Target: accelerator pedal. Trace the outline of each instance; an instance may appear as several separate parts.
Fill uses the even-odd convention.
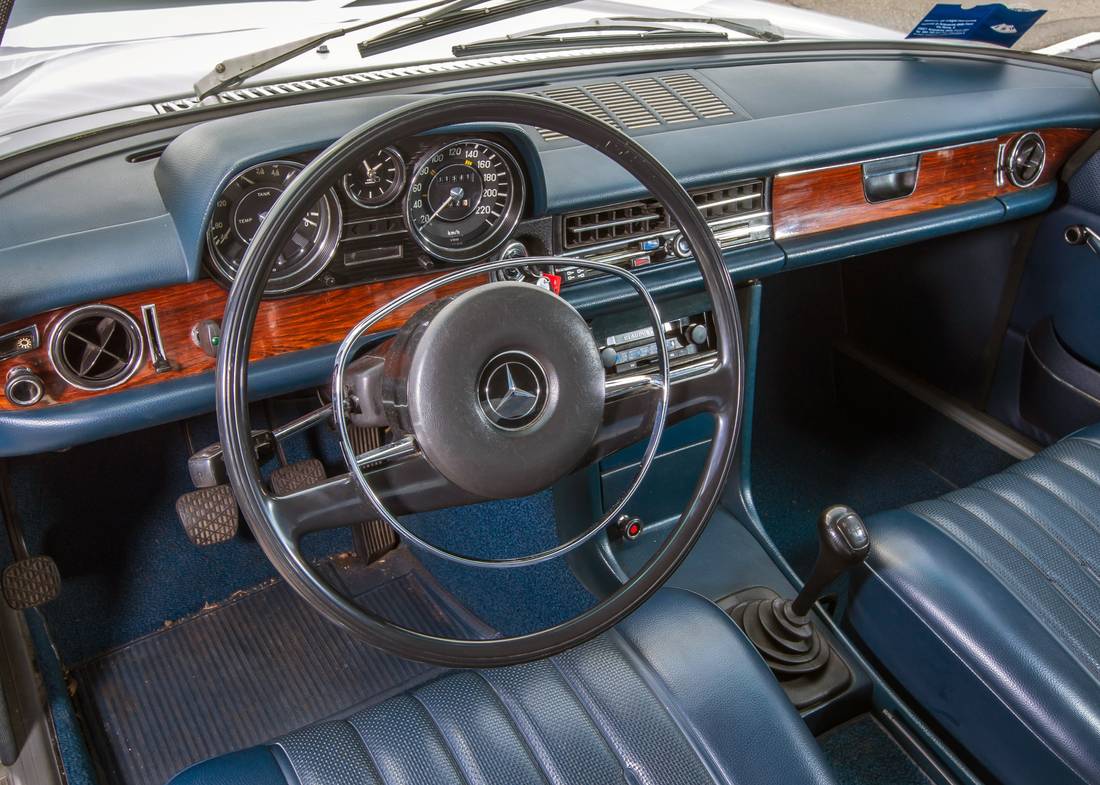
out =
[[[16,610],[20,610],[39,606],[56,598],[60,592],[61,578],[57,565],[51,557],[44,555],[37,555],[20,559],[7,566],[0,577],[4,598],[8,606]]]
[[[189,540],[197,546],[203,547],[228,541],[236,535],[239,525],[239,514],[236,501],[228,484],[222,484],[195,490],[180,496],[176,503],[176,510],[183,528]]]
[[[356,551],[362,560],[367,563],[374,562],[399,544],[398,534],[382,519],[369,519],[353,527],[353,539]],[[350,440],[357,454],[379,447],[385,442],[385,429],[374,427],[361,427],[352,425],[349,429]]]

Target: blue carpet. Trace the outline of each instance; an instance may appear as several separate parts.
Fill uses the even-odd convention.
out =
[[[865,714],[828,732],[817,739],[835,774],[838,785],[930,785],[931,782],[870,714]]]
[[[11,460],[9,466],[13,496],[30,552],[53,556],[63,577],[61,596],[41,609],[62,662],[71,666],[224,599],[235,592],[274,577],[275,572],[254,541],[245,537],[203,549],[192,546],[183,532],[173,507],[179,495],[192,489],[186,470],[188,450],[179,425],[169,425],[60,452]],[[351,537],[345,532],[335,532],[318,545],[314,555],[348,549]]]
[[[574,617],[593,605],[596,599],[579,583],[562,557],[537,565],[508,569],[488,569],[460,565],[420,552],[418,556],[437,579],[484,621],[506,635],[522,634],[543,629]],[[404,521],[412,531],[433,544],[463,555],[484,558],[507,558],[531,554],[558,544],[552,491],[545,491],[527,498],[482,504],[412,516]]]
[[[762,396],[754,426],[752,465],[752,489],[754,501],[768,534],[798,574],[805,578],[817,554],[816,522],[821,510],[832,503],[846,503],[865,516],[924,499],[934,498],[1008,467],[1012,458],[875,375],[838,358],[838,387],[850,391],[840,402],[829,388],[820,389],[820,398],[813,406],[787,404],[780,395]]]

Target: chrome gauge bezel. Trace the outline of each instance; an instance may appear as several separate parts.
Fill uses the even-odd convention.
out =
[[[526,182],[516,158],[503,144],[481,138],[471,137],[447,140],[430,148],[418,158],[408,177],[403,207],[403,213],[410,236],[422,249],[435,258],[454,263],[463,263],[487,257],[504,243],[518,224],[526,203]],[[514,185],[514,194],[507,209],[491,232],[484,238],[473,244],[459,247],[442,246],[423,236],[414,223],[411,211],[414,194],[412,188],[420,171],[434,156],[452,146],[475,144],[489,148],[501,158],[509,172]]]
[[[389,193],[384,200],[373,204],[362,201],[353,194],[348,185],[351,177],[355,176],[355,172],[349,172],[344,174],[341,179],[341,189],[348,200],[360,208],[368,210],[376,210],[391,205],[404,194],[405,188],[408,178],[408,169],[404,158],[398,149],[392,146],[388,146],[377,152],[384,154],[390,154],[397,162],[394,184],[390,186]]]
[[[329,265],[340,242],[343,223],[343,213],[335,188],[330,188],[319,201],[326,208],[322,212],[325,223],[316,242],[305,259],[293,273],[277,279],[274,269],[264,290],[266,295],[280,295],[299,289],[316,279]],[[208,266],[213,276],[226,284],[232,284],[235,277],[235,265],[228,261],[212,241],[212,226],[208,224],[205,234]],[[235,174],[219,192],[218,199],[240,179],[258,167],[269,166],[288,167],[300,172],[306,167],[302,162],[279,159],[255,163]]]

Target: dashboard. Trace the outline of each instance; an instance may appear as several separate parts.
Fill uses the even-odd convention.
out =
[[[881,57],[870,67],[861,57],[793,58],[788,62],[703,62],[635,74],[557,75],[527,90],[589,110],[637,138],[682,181],[711,226],[734,280],[745,280],[1041,212],[1054,202],[1060,168],[1100,125],[1100,93],[1088,74],[958,55],[933,58]],[[210,410],[220,326],[228,289],[257,226],[287,183],[336,138],[370,117],[417,98],[385,94],[264,108],[123,140],[64,156],[0,180],[0,267],[8,284],[0,292],[0,382],[0,454],[36,453]],[[272,275],[254,330],[251,387],[260,396],[319,384],[331,368],[332,346],[363,316],[412,286],[455,267],[489,259],[516,258],[502,278],[537,281],[546,276],[586,316],[634,304],[622,282],[568,264],[571,257],[628,266],[661,298],[701,290],[699,274],[677,229],[661,207],[601,153],[530,126],[499,124],[449,129],[366,152],[298,222]],[[434,293],[445,298],[484,281],[469,279]],[[561,263],[534,268],[522,260],[526,256],[557,256]],[[392,330],[413,312],[411,306],[377,327]],[[637,360],[630,350],[621,353],[608,371]],[[112,199],[101,198],[104,182],[112,185]]]

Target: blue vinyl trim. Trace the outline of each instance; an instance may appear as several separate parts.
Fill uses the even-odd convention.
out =
[[[208,373],[196,377],[167,381],[152,387],[137,388],[63,405],[18,412],[0,412],[0,457],[33,454],[60,449],[162,424],[208,412],[214,409],[214,374]],[[249,391],[251,398],[258,399],[323,383],[331,374],[336,344],[325,346],[255,363],[249,375]]]
[[[1050,208],[1054,201],[1058,191],[1058,183],[1050,183],[1040,187],[1018,191],[1000,196],[999,199],[1005,207],[1005,220],[1012,220],[1040,213]]]

